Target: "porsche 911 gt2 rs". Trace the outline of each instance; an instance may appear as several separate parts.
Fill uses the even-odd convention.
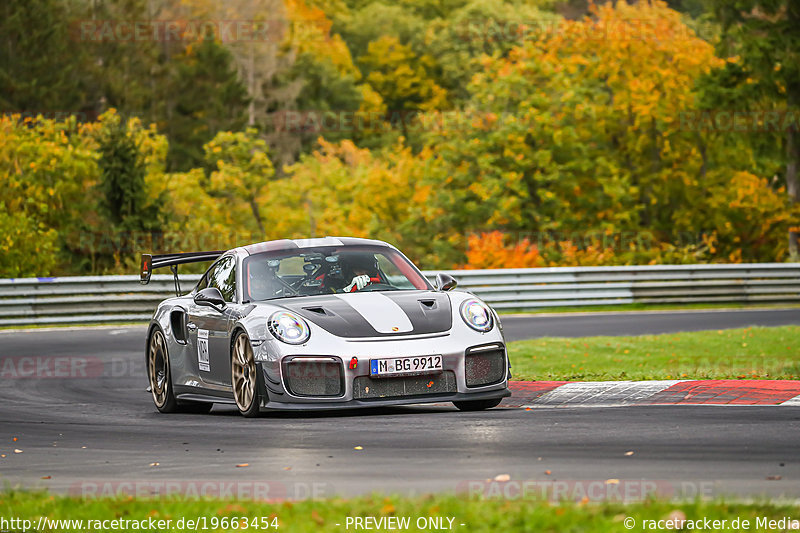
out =
[[[270,241],[223,251],[142,256],[141,282],[148,283],[154,268],[170,267],[175,275],[176,293],[180,294],[177,266],[185,263],[214,261],[191,292],[164,300],[158,306],[148,328],[145,355],[150,393],[160,412],[207,412],[214,403],[235,404],[243,416],[252,417],[269,410],[328,409],[442,402],[451,402],[461,410],[480,410],[497,406],[508,392],[509,365],[502,328],[496,313],[484,302],[467,292],[453,290],[457,282],[447,274],[438,274],[435,288],[399,250],[383,241],[328,237],[319,239]]]

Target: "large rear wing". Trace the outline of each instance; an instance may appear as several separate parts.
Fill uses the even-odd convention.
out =
[[[177,253],[157,255],[147,254],[142,254],[141,258],[140,275],[140,283],[145,285],[149,283],[153,270],[165,267],[169,267],[173,274],[175,282],[176,295],[180,295],[180,286],[178,276],[178,265],[183,264],[212,261],[214,261],[225,252],[223,251],[209,251],[205,252],[195,252]]]

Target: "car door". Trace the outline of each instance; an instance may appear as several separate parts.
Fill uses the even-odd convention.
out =
[[[213,287],[219,289],[227,304],[221,312],[211,307],[192,304],[188,314],[189,329],[195,340],[198,374],[204,382],[223,385],[231,385],[230,356],[230,330],[234,323],[237,315],[235,300],[236,296],[235,280],[236,268],[235,256],[227,256],[219,260],[205,275],[198,288]]]

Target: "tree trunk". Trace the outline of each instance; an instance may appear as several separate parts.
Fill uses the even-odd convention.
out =
[[[248,95],[250,99],[248,106],[248,126],[254,127],[256,123],[255,112],[256,91],[255,82],[255,61],[253,48],[251,46],[249,57],[249,65],[247,70],[248,84]]]
[[[787,129],[787,135],[786,139],[787,145],[786,183],[787,187],[787,193],[793,206],[800,201],[800,188],[798,185],[798,163],[800,159],[800,142],[798,142],[798,132],[794,131],[794,126]],[[798,261],[800,258],[798,251],[798,239],[800,236],[799,232],[790,230],[788,235],[789,243],[789,253],[791,261]],[[797,227],[800,221],[794,220],[792,222],[793,227]]]
[[[261,235],[260,238],[264,238],[265,232],[261,217],[259,212],[259,208],[257,202],[253,197],[249,202],[251,209],[253,215],[256,222]]]

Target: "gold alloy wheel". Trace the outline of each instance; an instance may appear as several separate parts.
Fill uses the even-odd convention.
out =
[[[149,350],[148,365],[148,371],[153,399],[158,408],[163,408],[167,402],[169,373],[169,369],[166,346],[164,337],[161,331],[156,330],[151,337]]]
[[[232,361],[232,379],[234,398],[239,409],[243,413],[251,410],[256,394],[256,367],[253,352],[246,334],[240,334],[235,341],[234,350]]]

